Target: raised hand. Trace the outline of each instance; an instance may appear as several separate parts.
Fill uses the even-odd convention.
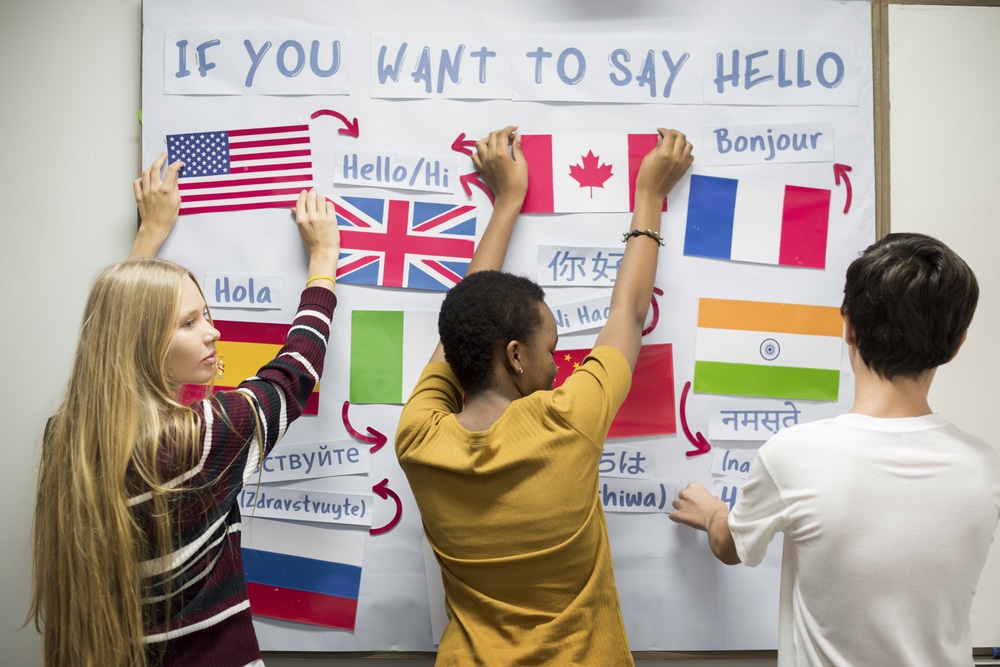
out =
[[[168,236],[177,220],[181,201],[178,183],[180,169],[184,166],[182,161],[176,161],[167,167],[164,175],[160,177],[168,155],[163,152],[133,183],[133,190],[141,221],[139,230],[129,257],[153,257]]]

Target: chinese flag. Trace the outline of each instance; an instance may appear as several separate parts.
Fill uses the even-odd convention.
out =
[[[672,344],[650,344],[641,347],[628,396],[618,412],[610,428],[608,438],[676,433],[676,424],[672,354]],[[572,349],[568,350],[557,350],[554,356],[558,369],[553,387],[559,387],[590,353],[590,349]]]

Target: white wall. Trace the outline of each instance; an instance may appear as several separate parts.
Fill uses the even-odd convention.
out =
[[[129,182],[137,173],[141,10],[139,0],[0,0],[0,88],[4,94],[0,126],[0,287],[4,312],[0,338],[11,378],[0,394],[9,433],[0,467],[0,601],[0,667],[41,665],[39,637],[31,628],[21,630],[30,596],[30,529],[40,430],[58,400],[69,366],[86,289],[98,269],[126,255],[134,231],[135,215]],[[1000,137],[995,128],[1000,98],[1000,80],[994,63],[1000,62],[1000,8],[894,6],[890,8],[892,117],[892,229],[925,231],[944,239],[971,263],[985,292],[967,345],[957,360],[940,372],[932,398],[936,408],[972,432],[1000,443],[988,420],[1000,398],[994,378],[1000,377],[1000,358],[995,343],[1000,324],[1000,264],[995,257],[1000,238],[998,208],[990,199],[1000,181]],[[1000,583],[1000,550],[995,549],[975,605],[975,640],[978,645],[1000,645],[1000,615],[995,601]],[[430,659],[342,661],[335,664],[406,667],[431,665]],[[643,661],[644,665],[708,667],[735,664],[719,660]],[[328,660],[273,658],[270,667],[304,667]],[[740,665],[772,665],[774,660],[740,660]]]
[[[0,301],[3,313],[0,341],[10,379],[0,390],[0,401],[8,434],[3,446],[0,482],[0,662],[4,667],[41,665],[40,641],[33,629],[20,630],[29,602],[31,520],[40,431],[66,380],[85,294],[91,280],[101,267],[127,254],[136,219],[129,181],[135,176],[138,139],[140,8],[139,0],[90,0],[82,2],[0,0],[0,88],[3,100],[0,115]]]
[[[967,260],[980,281],[981,299],[966,343],[955,361],[939,370],[931,396],[931,406],[968,431],[1000,446],[996,418],[1000,394],[1000,353],[997,346],[1000,323],[1000,209],[997,196],[1000,183],[1000,133],[998,127],[1000,100],[1000,7],[889,6],[889,56],[891,171],[891,230],[923,232],[941,239]],[[994,543],[973,609],[973,639],[980,646],[1000,646],[1000,545]]]

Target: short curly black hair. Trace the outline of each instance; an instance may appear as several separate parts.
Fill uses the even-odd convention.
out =
[[[528,278],[500,271],[487,270],[470,274],[450,290],[443,301],[438,320],[438,330],[446,359],[467,394],[488,387],[493,381],[493,354],[512,340],[526,340],[542,323],[542,316],[538,306],[544,302],[544,292],[540,286]]]
[[[848,267],[841,313],[849,317],[854,329],[858,353],[867,367],[889,381],[897,376],[916,378],[927,371],[947,362],[954,356],[971,321],[978,301],[979,287],[973,271],[953,250],[935,238],[915,233],[893,233],[870,246]]]

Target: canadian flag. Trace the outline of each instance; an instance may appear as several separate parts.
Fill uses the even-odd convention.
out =
[[[604,212],[629,212],[633,210],[635,182],[642,159],[656,145],[658,134],[609,134],[569,133],[552,135],[521,135],[522,149],[528,165],[529,185],[521,213]]]

